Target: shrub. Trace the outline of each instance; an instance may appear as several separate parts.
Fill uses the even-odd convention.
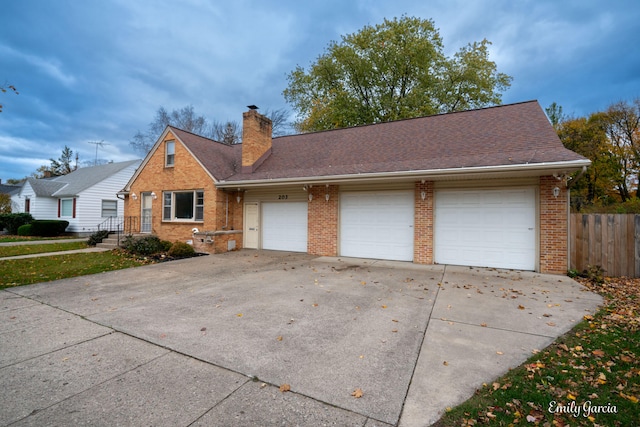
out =
[[[32,235],[36,236],[49,237],[53,237],[58,236],[64,233],[69,224],[69,221],[59,220],[36,220],[31,223],[32,229]]]
[[[90,246],[95,246],[99,243],[101,243],[104,239],[108,237],[110,231],[106,230],[100,230],[96,232],[89,236],[87,243]]]
[[[128,236],[124,239],[122,247],[126,251],[132,254],[146,256],[164,252],[166,251],[167,246],[167,242],[159,239],[157,236],[151,235],[147,236],[141,237]],[[170,241],[168,245],[171,246]]]
[[[28,224],[34,221],[33,217],[28,213],[13,213],[9,214],[0,214],[0,229],[5,227],[10,235],[16,235],[19,227],[23,225]]]
[[[22,236],[32,236],[32,225],[30,224],[27,224],[20,226],[17,231],[17,235]]]
[[[193,247],[187,243],[181,242],[174,242],[168,252],[168,256],[176,258],[182,258],[191,257],[195,255],[195,251]]]
[[[601,266],[597,265],[588,265],[586,269],[582,272],[581,276],[587,279],[595,284],[604,284],[604,276],[605,270]]]

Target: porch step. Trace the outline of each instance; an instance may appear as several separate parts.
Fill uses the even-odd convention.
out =
[[[117,234],[111,234],[101,242],[96,245],[97,247],[109,249],[114,249],[119,247],[118,242],[118,238]],[[120,241],[121,243],[124,237],[124,236],[121,235]]]

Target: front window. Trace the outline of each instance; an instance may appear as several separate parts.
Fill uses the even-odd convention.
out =
[[[163,192],[163,221],[203,221],[204,217],[204,191],[177,191],[175,192]]]
[[[65,199],[61,200],[60,212],[60,216],[63,217],[72,217],[73,215],[73,199]]]
[[[113,200],[102,200],[102,217],[117,217],[117,201]]]
[[[174,166],[175,162],[175,141],[171,140],[170,141],[166,141],[165,146],[166,144],[166,165],[167,167]]]

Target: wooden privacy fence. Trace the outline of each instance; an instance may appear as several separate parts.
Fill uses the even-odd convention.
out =
[[[640,215],[628,214],[571,214],[569,239],[570,249],[570,268],[581,272],[589,266],[599,266],[603,268],[606,276],[615,277],[621,276],[632,277],[640,277]]]

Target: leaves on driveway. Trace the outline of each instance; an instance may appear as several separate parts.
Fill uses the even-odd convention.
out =
[[[363,389],[357,388],[351,393],[351,397],[352,396],[356,398],[361,398],[364,394],[362,390]]]

